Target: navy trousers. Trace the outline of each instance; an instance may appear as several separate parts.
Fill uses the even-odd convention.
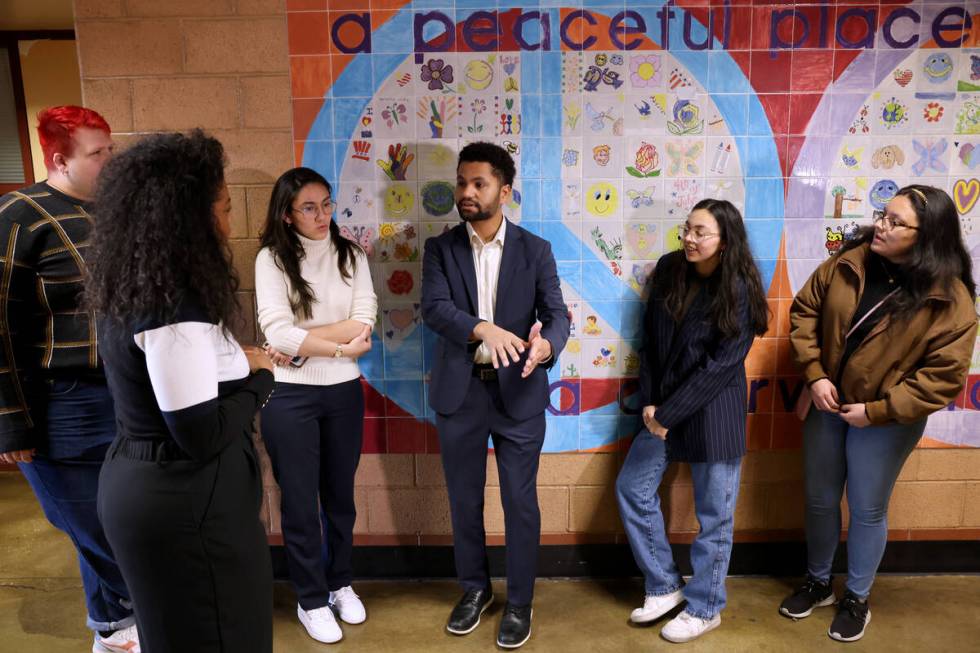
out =
[[[360,379],[324,386],[277,382],[273,395],[260,414],[263,438],[281,494],[282,528],[290,576],[301,607],[307,611],[326,606],[330,592],[352,584],[353,575],[352,562],[353,532],[356,516],[354,497],[354,478],[360,457],[363,434],[364,400]]]
[[[532,601],[537,568],[540,533],[540,516],[536,488],[539,459],[545,436],[545,412],[523,421],[512,419],[503,408],[498,382],[471,378],[466,398],[458,411],[451,415],[437,414],[437,426],[450,504],[453,530],[455,563],[459,581],[465,590],[486,588],[490,580],[485,542],[484,505],[488,435],[492,439],[500,481],[502,503],[504,512],[508,603],[518,606],[529,605]]]

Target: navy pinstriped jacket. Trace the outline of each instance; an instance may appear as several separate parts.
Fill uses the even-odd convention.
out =
[[[727,338],[711,323],[709,290],[705,287],[699,291],[679,324],[672,317],[665,304],[666,286],[675,266],[687,264],[682,251],[665,254],[659,261],[650,284],[650,292],[644,318],[643,343],[641,350],[640,387],[642,406],[655,405],[657,421],[668,429],[667,456],[672,461],[710,462],[742,457],[746,450],[747,385],[744,361],[754,340],[754,334],[750,324],[749,307],[743,292],[739,305],[741,328],[738,337]]]

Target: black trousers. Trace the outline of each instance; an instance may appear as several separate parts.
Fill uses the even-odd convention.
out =
[[[353,577],[351,560],[356,512],[354,498],[354,478],[360,457],[363,435],[364,399],[360,379],[326,386],[285,383],[277,383],[273,395],[261,412],[262,434],[276,480],[280,487],[282,528],[290,576],[301,607],[307,611],[326,606],[330,592],[351,584]]]
[[[98,501],[99,514],[133,599],[143,653],[237,653],[241,652],[272,653],[272,570],[266,535],[259,518],[262,493],[260,473],[249,433],[244,434],[207,463],[167,459],[175,449],[168,447],[161,453],[147,443],[118,438],[110,448],[101,474]]]
[[[540,516],[536,488],[539,459],[545,436],[545,412],[520,422],[508,416],[503,406],[497,381],[483,381],[472,377],[465,400],[459,410],[451,415],[437,414],[437,426],[451,510],[456,568],[460,583],[467,590],[487,587],[490,581],[485,541],[484,502],[488,435],[492,438],[498,471],[505,522],[507,585],[507,602],[522,607],[532,602],[537,567],[540,532]]]

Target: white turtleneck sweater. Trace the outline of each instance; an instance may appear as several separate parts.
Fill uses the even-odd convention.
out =
[[[306,254],[300,263],[301,274],[310,285],[315,300],[312,306],[312,317],[306,320],[293,313],[289,300],[292,290],[286,273],[276,265],[273,254],[267,247],[260,250],[255,261],[255,283],[259,325],[269,343],[282,353],[295,356],[311,328],[348,320],[355,320],[373,327],[375,323],[378,305],[366,256],[360,250],[356,254],[356,270],[351,279],[345,280],[338,270],[338,253],[329,236],[322,240],[311,240],[297,234]],[[361,375],[357,362],[347,357],[311,356],[302,367],[276,366],[274,374],[277,382],[317,385],[332,385],[356,379]]]

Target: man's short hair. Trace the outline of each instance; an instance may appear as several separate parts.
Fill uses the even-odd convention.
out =
[[[47,108],[39,112],[37,130],[43,154],[46,168],[51,171],[54,167],[53,156],[59,152],[68,158],[73,154],[74,146],[73,136],[76,130],[84,127],[103,131],[108,134],[112,132],[106,120],[98,113],[90,109],[72,105],[66,105]]]
[[[467,145],[461,150],[459,154],[457,167],[464,162],[485,162],[489,164],[495,177],[504,185],[513,186],[514,179],[516,174],[516,167],[513,159],[507,150],[495,144],[487,142],[475,142]]]

